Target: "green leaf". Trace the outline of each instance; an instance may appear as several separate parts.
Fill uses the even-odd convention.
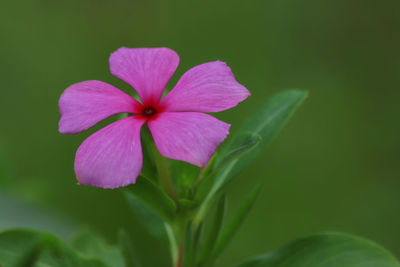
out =
[[[370,241],[354,236],[343,234],[332,233],[328,234],[319,234],[310,236],[293,242],[271,253],[248,260],[237,266],[240,267],[332,267],[400,267],[399,261],[389,252],[380,246]]]
[[[214,168],[217,169],[232,161],[236,160],[240,157],[247,153],[257,146],[262,140],[261,136],[257,134],[250,132],[242,132],[235,135],[236,137],[229,146],[229,148],[219,157],[217,162]]]
[[[240,134],[235,140],[234,143],[230,145],[229,149],[222,156],[217,156],[219,163],[214,164],[211,171],[205,170],[200,179],[204,178],[205,180],[199,186],[197,195],[197,199],[203,199],[206,194],[213,196],[223,185],[227,176],[218,174],[228,173],[241,157],[245,155],[258,145],[261,141],[261,137],[252,133],[248,132]],[[212,190],[210,190],[212,186]]]
[[[213,169],[198,189],[197,199],[204,200],[194,222],[198,223],[205,215],[216,193],[222,189],[226,184],[234,178],[254,160],[265,148],[293,114],[296,109],[304,100],[307,96],[307,93],[299,90],[289,90],[277,94],[272,97],[258,109],[250,119],[234,134],[230,136],[217,156],[214,163]]]
[[[176,206],[174,201],[167,195],[155,184],[147,178],[142,175],[138,177],[136,184],[127,187],[128,192],[133,193],[134,195],[145,203],[164,218],[164,219],[168,221],[172,220],[176,210]]]
[[[214,166],[212,171],[205,177],[205,181],[202,182],[199,187],[196,195],[197,201],[203,201],[197,214],[194,221],[197,224],[202,220],[206,213],[216,193],[221,189],[224,184],[226,179],[229,176],[223,175],[228,173],[241,157],[245,155],[253,149],[259,144],[261,140],[260,136],[249,133],[245,133],[239,136],[231,147],[231,148],[225,155],[218,165],[215,168]]]
[[[134,243],[132,241],[129,237],[127,233],[125,231],[121,230],[119,233],[118,238],[121,251],[125,261],[125,267],[141,267],[143,266],[139,260],[139,258],[137,255]]]
[[[176,186],[178,198],[192,198],[192,190],[193,184],[198,175],[199,175],[200,169],[199,167],[182,161],[172,160],[168,160],[170,167],[170,171]]]
[[[293,114],[307,96],[307,92],[296,90],[289,90],[277,94],[273,96],[264,103],[245,124],[245,125],[240,128],[238,132],[229,138],[220,154],[216,163],[216,167],[220,166],[225,161],[225,157],[230,154],[232,150],[240,144],[244,133],[250,133],[261,138],[259,145],[255,146],[251,153],[248,153],[235,162],[229,169],[225,169],[221,171],[217,180],[223,180],[222,185],[226,183],[237,175],[253,161],[265,148]]]
[[[90,258],[94,258],[102,260],[105,263],[110,266],[121,267],[125,267],[123,257],[121,253],[117,247],[113,247],[108,244],[101,238],[93,233],[89,231],[83,231],[74,236],[71,242],[71,246],[77,251],[81,253]]]
[[[225,215],[226,205],[226,196],[222,195],[219,200],[217,206],[213,221],[212,220],[211,228],[209,232],[208,237],[203,248],[203,250],[200,257],[200,266],[209,266],[205,263],[207,263],[210,257],[215,245],[215,243],[222,227],[224,215]]]
[[[4,191],[0,191],[0,231],[12,228],[27,228],[55,233],[58,236],[65,240],[69,239],[72,234],[75,233],[79,226],[69,218],[61,215],[52,210],[44,208],[28,200],[22,200],[21,198]],[[22,221],[21,218],[25,218]]]
[[[196,261],[197,261],[197,256],[198,248],[200,240],[201,234],[202,234],[203,224],[201,223],[194,232],[193,238],[192,240],[192,244],[189,254],[190,252],[190,259],[188,267],[189,266],[194,266]]]
[[[1,232],[0,235],[0,266],[21,267],[46,267],[50,266],[65,267],[111,267],[99,259],[91,258],[82,255],[74,250],[61,240],[52,234],[23,229],[14,229]]]
[[[216,259],[225,248],[234,235],[237,231],[242,223],[249,213],[255,202],[261,190],[261,186],[257,186],[247,197],[237,211],[233,218],[230,222],[223,230],[217,241],[211,257],[210,262],[211,263]]]
[[[172,259],[177,260],[174,258],[178,253],[178,248],[174,234],[173,230],[169,224],[162,219],[160,212],[156,213],[155,208],[151,209],[150,206],[145,204],[146,202],[141,201],[138,196],[127,190],[125,192],[125,196],[132,210],[136,215],[136,217],[149,232],[151,234],[158,239],[168,241],[171,252]],[[168,198],[168,203],[170,199],[165,193],[161,192],[160,201],[165,198]],[[149,197],[152,202],[151,193],[145,196]],[[175,203],[172,203],[174,208],[175,208]],[[160,196],[153,195],[155,198]],[[136,184],[131,186],[132,187],[136,186]],[[166,214],[170,217],[171,215]],[[160,190],[159,188],[156,189]]]
[[[158,214],[139,199],[133,194],[126,190],[124,195],[132,211],[136,216],[135,216],[149,232],[151,234],[158,239],[162,239],[167,240],[165,225],[162,219],[159,214]]]

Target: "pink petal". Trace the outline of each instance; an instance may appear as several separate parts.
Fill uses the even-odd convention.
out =
[[[215,118],[207,114],[192,112],[162,112],[154,119],[149,121],[148,125],[154,139],[156,145],[162,155],[172,159],[185,161],[201,167],[205,167],[216,148],[226,137],[229,133],[230,125]]]
[[[249,91],[235,80],[230,68],[224,62],[216,61],[199,65],[191,69],[184,74],[170,93],[162,100],[161,104],[165,106],[167,111],[185,111],[208,112],[216,112],[232,108],[245,99],[250,95]]]
[[[87,138],[77,150],[75,161],[75,173],[80,184],[106,188],[114,188],[128,185],[135,182],[141,171],[143,158],[140,137],[140,130],[146,119],[141,119],[136,116],[131,116],[115,122],[100,130]]]
[[[135,49],[123,47],[112,53],[109,60],[110,64],[110,70],[113,75],[123,80],[134,88],[137,92],[143,104],[158,102],[160,99],[169,80],[175,71],[179,63],[179,58],[175,51],[168,48],[135,48]]]
[[[139,112],[138,106],[140,106],[140,103],[122,91],[106,83],[99,81],[85,81],[73,85],[67,88],[62,95],[59,101],[59,105],[61,116],[59,124],[59,131],[64,134],[74,134],[85,130],[93,126],[100,121],[103,120],[112,115],[120,113],[135,113]]]

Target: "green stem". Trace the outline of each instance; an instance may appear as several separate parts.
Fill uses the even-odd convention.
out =
[[[191,236],[191,223],[190,219],[183,214],[178,214],[175,221],[175,240],[177,241],[178,247],[177,260],[174,266],[179,267],[186,267],[188,266],[187,259],[191,242],[190,238]]]
[[[180,254],[179,250],[176,236],[172,227],[167,223],[165,223],[165,226],[168,238],[170,244],[172,263],[173,261],[173,266],[177,266],[179,258],[179,254]]]

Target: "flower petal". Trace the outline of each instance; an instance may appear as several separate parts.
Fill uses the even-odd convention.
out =
[[[140,103],[122,91],[104,82],[91,80],[93,81],[86,81],[75,84],[66,89],[60,98],[59,105],[61,116],[59,124],[59,131],[64,134],[74,134],[85,130],[93,126],[100,121],[103,120],[112,115],[120,113],[138,113],[139,111],[138,107]]]
[[[165,106],[167,111],[185,111],[208,112],[216,112],[225,110],[233,107],[245,99],[250,95],[249,91],[235,80],[230,68],[224,62],[218,61],[201,64],[191,69],[184,74],[169,94],[162,100],[161,104]]]
[[[115,122],[100,130],[87,138],[77,150],[75,161],[75,173],[80,184],[106,188],[114,188],[128,185],[135,182],[141,171],[143,158],[140,137],[140,130],[145,121],[136,116],[131,116]]]
[[[230,125],[215,118],[207,114],[192,112],[162,112],[155,119],[148,121],[148,125],[154,139],[155,143],[161,154],[168,158],[185,161],[201,167],[205,167],[216,148],[226,137],[229,133]]]
[[[168,48],[127,48],[123,47],[112,53],[109,60],[110,64],[110,70],[113,75],[121,79],[132,86],[137,92],[143,104],[145,104],[159,101],[169,80],[175,71],[179,63],[179,56],[172,50]]]

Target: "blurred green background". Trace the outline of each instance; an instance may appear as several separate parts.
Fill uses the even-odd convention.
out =
[[[330,0],[322,1],[256,0],[252,1],[226,0],[213,1],[119,0],[24,0],[3,2],[0,12],[1,47],[0,72],[1,84],[0,109],[1,126],[0,135],[0,227],[25,226],[54,231],[67,238],[81,224],[103,234],[110,242],[115,242],[117,229],[123,227],[128,229],[142,249],[141,256],[154,266],[163,266],[168,252],[163,244],[149,236],[131,213],[119,190],[107,190],[78,186],[74,177],[73,162],[76,149],[89,133],[101,127],[104,123],[90,131],[76,136],[63,136],[57,132],[59,116],[57,100],[65,88],[75,82],[96,79],[113,84],[129,92],[134,91],[108,72],[108,55],[119,47],[170,47],[180,54],[181,63],[169,86],[173,85],[182,73],[200,63],[219,59],[228,63],[238,80],[251,91],[252,96],[233,110],[219,113],[218,117],[232,124],[232,132],[263,102],[272,94],[288,88],[308,89],[310,97],[263,155],[228,188],[230,215],[247,191],[260,181],[264,182],[264,190],[249,218],[220,260],[218,266],[231,266],[243,258],[273,249],[295,238],[311,233],[325,231],[343,231],[363,236],[376,241],[400,257],[399,227],[400,223],[400,129],[399,125],[400,105],[400,1]],[[50,211],[57,219],[46,219]]]

